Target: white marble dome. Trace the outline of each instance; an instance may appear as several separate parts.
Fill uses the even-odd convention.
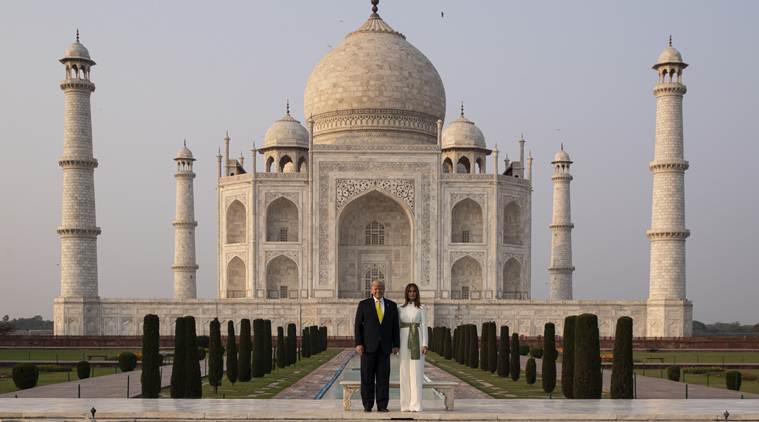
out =
[[[459,118],[450,123],[448,127],[442,132],[442,147],[443,149],[456,147],[461,148],[474,148],[487,149],[484,135],[480,129],[471,121],[462,115]]]
[[[193,154],[185,144],[177,153],[175,157],[175,160],[194,160]]]
[[[78,41],[75,41],[65,50],[63,59],[76,59],[88,61],[92,61],[88,49],[82,44]]]
[[[678,63],[684,63],[681,53],[675,48],[671,46],[667,46],[659,55],[656,64],[659,65],[663,64]]]
[[[554,159],[552,163],[561,162],[571,162],[569,154],[564,150],[562,145],[562,148],[555,154]]]
[[[431,143],[435,143],[437,119],[444,119],[446,105],[444,85],[436,69],[426,56],[406,40],[405,36],[394,30],[376,14],[372,14],[360,28],[346,36],[344,40],[323,57],[310,74],[304,93],[304,115],[314,119],[314,135],[339,132],[389,130],[418,133]]]
[[[287,112],[283,117],[276,121],[267,131],[264,137],[264,141],[263,148],[288,147],[309,148],[309,138],[307,130],[295,119]]]

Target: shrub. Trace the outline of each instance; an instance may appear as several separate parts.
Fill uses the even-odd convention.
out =
[[[503,377],[509,377],[509,360],[510,356],[509,337],[509,327],[505,325],[500,327],[500,338],[499,343],[497,372],[498,376]]]
[[[529,351],[529,355],[534,358],[539,359],[543,358],[543,349],[538,347],[531,347]]]
[[[573,386],[574,380],[574,364],[575,324],[576,316],[569,316],[565,318],[563,332],[563,337],[562,341],[563,347],[562,376],[561,383],[563,395],[567,398],[574,398]]]
[[[250,381],[252,377],[251,364],[252,343],[251,336],[251,325],[249,319],[242,319],[240,327],[239,355],[238,357],[239,375],[238,379],[242,382]]]
[[[450,328],[445,327],[445,332],[443,348],[443,357],[447,360],[451,360],[453,356],[453,346],[452,341],[451,332]]]
[[[496,335],[496,326],[495,322],[489,322],[488,325],[488,371],[494,374],[497,369],[498,363],[498,349]]]
[[[598,320],[596,315],[587,313],[577,316],[575,323],[575,345],[573,390],[574,398],[581,399],[600,399],[602,392],[602,374],[600,352],[600,342],[598,326]]]
[[[683,368],[682,371],[683,374],[697,374],[701,375],[710,374],[722,374],[725,370],[721,368],[713,367],[697,367],[695,368]]]
[[[185,398],[202,398],[202,384],[198,350],[195,318],[188,315],[185,319],[185,328],[186,332],[185,339],[186,344],[185,349],[187,353],[184,370],[186,371],[185,382]]]
[[[728,371],[725,373],[726,387],[730,390],[739,391],[741,386],[742,379],[741,372],[737,371]]]
[[[543,348],[542,371],[542,387],[544,392],[548,394],[552,393],[554,391],[556,384],[556,365],[557,353],[555,345],[555,327],[553,323],[546,323],[544,327]]]
[[[679,366],[668,366],[666,369],[666,378],[672,381],[679,382],[680,380],[681,371]]]
[[[524,356],[528,356],[528,355],[530,352],[530,346],[528,345],[520,345],[519,350],[519,355]]]
[[[39,370],[37,366],[29,363],[21,363],[14,366],[12,370],[12,376],[15,386],[19,389],[26,389],[36,387],[39,377]]]
[[[174,357],[172,367],[170,394],[172,398],[182,398],[186,397],[186,336],[187,332],[185,326],[185,317],[177,317],[175,325],[175,333],[174,342],[175,340]]]
[[[76,368],[77,375],[78,379],[85,379],[90,377],[91,373],[91,367],[88,361],[86,361],[82,360],[77,363]]]
[[[633,319],[627,316],[618,318],[615,334],[611,383],[609,392],[612,399],[633,399],[633,372],[634,368],[633,357]]]
[[[296,325],[293,323],[289,323],[287,327],[287,365],[296,364],[297,348],[297,334]]]
[[[265,368],[266,373],[271,373],[273,369],[273,358],[272,353],[274,346],[273,341],[271,320],[264,320],[265,337],[264,340],[264,349],[263,347]]]
[[[489,360],[488,353],[489,349],[488,345],[489,341],[489,331],[487,322],[483,322],[481,325],[481,335],[480,354],[479,358],[480,364],[480,369],[484,371],[488,371],[488,364]]]
[[[127,372],[131,371],[135,369],[137,365],[137,358],[135,354],[131,352],[123,352],[118,355],[118,365],[119,369],[123,372]]]
[[[284,335],[284,331],[283,327],[277,327],[277,337],[276,358],[277,368],[284,368],[286,365],[286,349]]]
[[[198,361],[202,361],[206,358],[207,354],[207,350],[201,347],[198,347],[198,351],[197,356]]]
[[[159,317],[153,314],[149,314],[144,317],[143,327],[142,350],[141,394],[143,398],[158,398],[160,393],[161,386],[160,367],[162,359],[159,349]]]
[[[474,324],[469,324],[470,336],[469,338],[471,343],[470,346],[469,367],[475,369],[479,366],[479,341],[478,337],[477,328]]]
[[[228,323],[228,332],[226,352],[226,370],[227,378],[231,383],[235,383],[238,379],[239,371],[236,340],[234,325],[234,322],[230,320]]]
[[[311,347],[312,355],[320,353],[321,351],[320,346],[319,333],[318,326],[310,326],[311,333],[310,331],[310,338],[312,343]],[[270,348],[269,350],[271,350],[271,346]]]
[[[310,347],[311,342],[309,337],[310,335],[310,330],[307,328],[303,328],[301,340],[301,353],[303,358],[307,358],[311,356]]]
[[[210,337],[205,335],[200,335],[202,336],[197,336],[197,341],[199,349],[200,348],[208,349],[210,346]]]
[[[525,371],[525,380],[528,385],[533,385],[536,381],[536,363],[535,359],[531,357],[527,361]]]
[[[217,392],[217,388],[221,385],[223,376],[223,351],[220,332],[220,323],[216,318],[210,322],[209,329],[210,334],[209,341],[209,351],[208,374],[209,384],[214,387],[214,392]]]
[[[320,328],[319,326],[320,342],[321,340],[320,349],[323,351],[327,350],[328,344],[328,338],[327,327],[325,326],[321,326]]]
[[[510,376],[513,381],[518,381],[520,377],[521,368],[520,363],[520,350],[519,337],[517,333],[513,333],[511,339],[511,348],[510,365],[509,372]]]
[[[257,378],[265,376],[264,355],[264,319],[255,319],[253,322],[253,348],[252,371],[252,376]]]

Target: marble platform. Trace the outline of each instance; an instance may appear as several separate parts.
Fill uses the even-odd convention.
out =
[[[529,421],[723,421],[727,409],[729,421],[759,421],[759,400],[514,400],[473,399],[456,401],[456,410],[446,412],[439,401],[424,401],[426,411],[419,413],[404,413],[397,411],[386,413],[355,411],[343,412],[340,400],[247,400],[243,399],[229,400],[210,399],[202,400],[140,399],[0,399],[0,421],[33,420],[46,421],[89,420],[89,409],[96,407],[96,421],[216,421],[261,420],[295,421],[300,420],[318,421],[375,419],[382,420],[398,419],[415,420],[479,421],[496,420]],[[398,402],[393,400],[390,404],[390,409],[398,409]]]

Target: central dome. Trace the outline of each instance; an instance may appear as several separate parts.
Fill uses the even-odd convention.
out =
[[[314,119],[314,143],[340,144],[353,143],[358,141],[383,144],[436,143],[437,119],[444,119],[446,102],[444,86],[438,72],[426,56],[406,40],[405,36],[394,30],[374,12],[360,28],[349,34],[316,65],[309,77],[304,94],[304,107],[305,117]]]

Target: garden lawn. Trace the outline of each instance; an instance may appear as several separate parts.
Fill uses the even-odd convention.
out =
[[[334,357],[344,349],[340,348],[330,348],[316,355],[301,360],[294,364],[284,368],[274,368],[272,372],[260,378],[253,378],[248,382],[237,382],[233,384],[229,382],[225,375],[222,380],[222,384],[215,393],[207,378],[203,378],[203,398],[238,398],[269,399],[310,373],[314,370]],[[168,395],[168,389],[164,389],[163,393]],[[313,397],[302,397],[307,400]]]
[[[39,375],[37,386],[66,382],[69,381],[69,375],[72,382],[78,379],[75,368],[74,367],[70,373],[64,372],[44,372],[41,368]],[[0,370],[0,393],[7,393],[19,390],[15,386],[12,377],[12,367],[2,367]],[[110,375],[114,374],[114,368],[102,367],[94,367],[94,372],[93,376],[97,376]]]
[[[674,364],[687,363],[713,363],[717,364],[724,363],[759,363],[759,352],[745,351],[667,351],[653,352],[637,351],[633,353],[635,362],[648,363],[670,363]]]
[[[711,387],[726,389],[725,374],[726,371],[719,368],[692,368],[691,370],[697,369],[700,372],[707,372],[705,373],[687,373],[688,368],[683,368],[680,380],[681,383],[707,385]],[[743,377],[740,391],[759,394],[759,370],[753,369],[739,369]],[[666,370],[652,369],[636,369],[635,373],[639,375],[660,378],[666,378]]]
[[[454,360],[448,360],[433,352],[428,352],[425,356],[425,360],[431,364],[455,376],[492,397],[498,399],[521,398],[547,398],[547,394],[542,390],[541,383],[541,378],[539,373],[535,384],[531,385],[526,385],[524,370],[521,372],[519,381],[513,381],[508,377],[504,378],[500,377],[495,373],[491,373],[480,369],[473,369],[467,366],[459,364]],[[552,394],[552,398],[564,398],[561,393],[560,382],[557,382],[557,387]]]
[[[72,361],[87,360],[89,356],[93,356],[93,361],[98,360],[116,360],[119,354],[124,351],[130,351],[134,353],[142,352],[140,349],[113,348],[99,349],[65,348],[57,348],[53,349],[41,348],[4,348],[0,350],[0,360],[12,360],[16,361],[37,360],[68,360]],[[100,357],[105,355],[107,359]]]

